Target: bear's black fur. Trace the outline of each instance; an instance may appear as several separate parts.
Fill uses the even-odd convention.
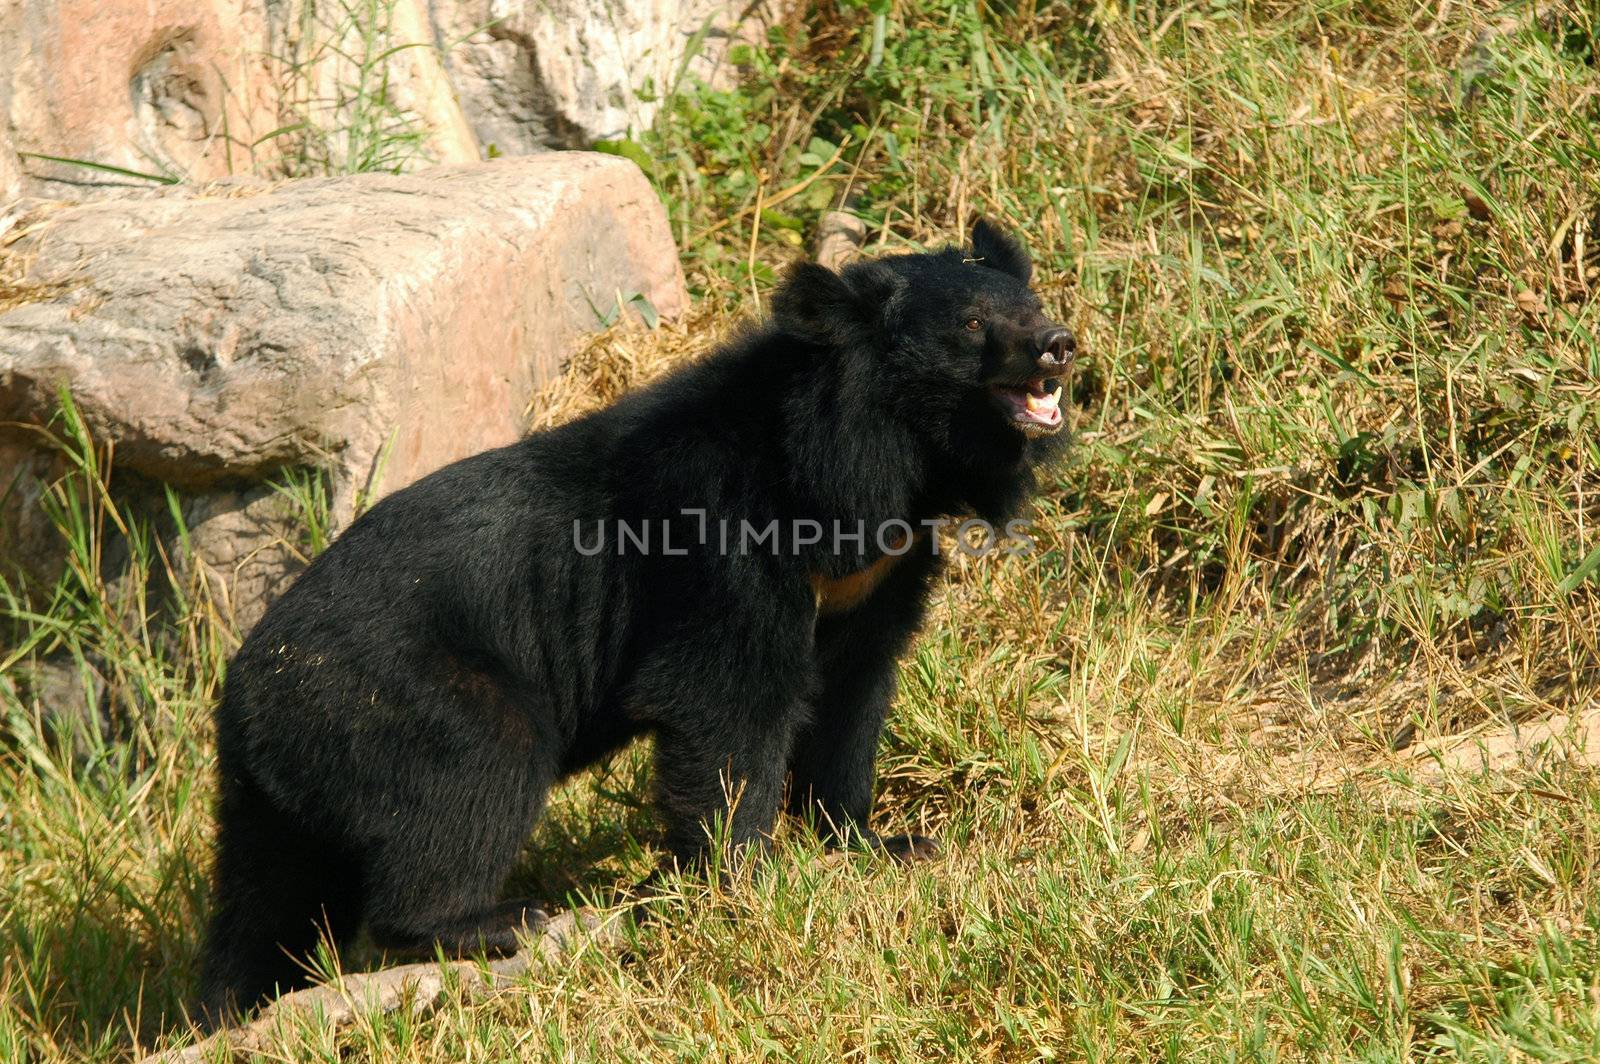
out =
[[[772,321],[608,409],[444,468],[376,504],[314,562],[253,630],[231,663],[217,715],[220,783],[215,911],[206,951],[201,1007],[213,1021],[305,981],[303,965],[321,933],[345,944],[364,924],[380,946],[508,951],[525,912],[497,898],[552,785],[643,734],[654,735],[658,800],[672,854],[689,863],[704,855],[708,822],[721,815],[735,844],[768,834],[784,800],[835,838],[851,835],[907,857],[931,850],[931,839],[880,839],[867,828],[879,734],[893,694],[895,661],[917,627],[940,560],[927,520],[977,514],[999,528],[1020,510],[1061,420],[1056,379],[1074,353],[1071,333],[1047,319],[1027,285],[1031,262],[1014,239],[980,221],[970,247],[856,263],[837,274],[811,263],[794,268],[774,296]]]

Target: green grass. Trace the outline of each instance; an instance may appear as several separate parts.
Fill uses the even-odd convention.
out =
[[[1393,2],[987,5],[827,5],[750,56],[742,88],[681,91],[636,144],[667,201],[701,310],[687,328],[608,336],[576,362],[548,409],[614,391],[696,347],[757,304],[824,208],[848,191],[884,251],[951,237],[981,212],[1022,230],[1037,254],[1046,301],[1084,337],[1078,446],[1039,498],[1033,556],[959,561],[905,667],[879,787],[882,822],[942,834],[950,856],[909,870],[857,856],[836,861],[791,825],[771,858],[718,889],[693,881],[620,951],[591,951],[533,972],[490,1000],[450,1000],[428,1019],[377,1015],[337,1041],[312,1020],[280,1037],[273,1059],[447,1060],[1590,1061],[1600,1057],[1600,768],[1555,750],[1470,756],[1557,714],[1595,713],[1600,281],[1600,22],[1583,4],[1501,15],[1476,5]],[[89,444],[69,421],[61,431],[78,469],[51,503],[75,561],[61,587],[10,600],[10,647],[82,660],[105,674],[113,736],[73,746],[0,685],[0,1057],[124,1060],[177,1038],[207,902],[209,707],[230,642],[182,564],[116,517]],[[531,843],[517,886],[542,897],[607,896],[654,861],[644,758],[637,751],[564,790]],[[102,556],[115,549],[149,578],[106,582]],[[764,206],[839,154],[832,168],[774,208]]]
[[[273,171],[294,177],[380,172],[400,173],[425,161],[428,129],[421,117],[404,105],[394,86],[396,56],[427,45],[398,42],[394,29],[396,0],[303,0],[294,10],[295,22],[282,54],[270,56],[279,85],[281,113],[285,124],[256,140],[249,148],[271,147],[274,155]]]

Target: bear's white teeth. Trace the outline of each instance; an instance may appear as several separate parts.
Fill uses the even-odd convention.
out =
[[[1053,432],[1061,426],[1064,420],[1060,406],[1062,387],[1058,384],[1052,388],[1047,388],[1052,382],[1042,377],[1031,379],[1021,386],[997,386],[995,391],[1009,406],[1014,420],[1025,433],[1031,435]]]
[[[1031,390],[1026,398],[1026,408],[1029,413],[1052,420],[1060,415],[1059,400],[1062,393],[1059,386],[1053,391],[1042,395]]]

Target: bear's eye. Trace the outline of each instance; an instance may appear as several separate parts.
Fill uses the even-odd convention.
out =
[[[983,324],[977,317],[966,320],[965,327],[969,332],[976,332],[983,328]]]

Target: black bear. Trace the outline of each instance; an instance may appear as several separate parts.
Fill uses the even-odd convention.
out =
[[[344,944],[365,925],[377,945],[405,950],[510,951],[529,909],[498,897],[552,785],[642,735],[654,736],[655,788],[671,854],[686,864],[704,858],[709,824],[720,817],[733,844],[761,841],[785,803],[837,842],[860,841],[908,859],[937,849],[922,836],[878,837],[868,828],[877,745],[894,690],[896,660],[917,627],[940,560],[937,520],[978,516],[997,527],[1013,519],[1033,489],[1033,469],[1059,443],[1061,378],[1075,353],[1072,333],[1047,318],[1028,284],[1032,262],[1014,238],[980,220],[969,246],[857,263],[837,273],[811,263],[794,266],[774,295],[771,321],[607,409],[449,466],[384,499],[353,523],[268,611],[233,658],[216,718],[220,785],[214,912],[205,955],[201,1008],[213,1022],[305,981],[304,962],[322,933]]]

